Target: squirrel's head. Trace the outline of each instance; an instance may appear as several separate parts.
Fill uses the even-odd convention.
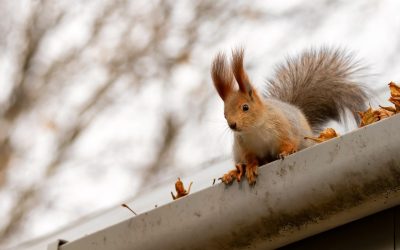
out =
[[[233,51],[232,52],[232,62],[229,68],[226,58],[226,56],[222,53],[217,54],[212,65],[211,73],[215,88],[224,102],[224,114],[230,128],[236,132],[245,132],[257,127],[262,120],[261,114],[264,107],[263,103],[257,92],[251,84],[243,66],[243,57],[244,53],[243,49],[238,49]]]

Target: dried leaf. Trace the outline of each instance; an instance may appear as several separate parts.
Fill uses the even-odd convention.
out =
[[[389,107],[383,106],[379,106],[380,108],[390,112],[395,113],[396,112],[396,108],[395,107],[387,106]]]
[[[400,97],[390,97],[389,100],[391,102],[395,105],[396,109],[396,113],[399,113],[400,111]]]
[[[325,130],[320,133],[319,137],[305,137],[305,139],[309,139],[315,141],[315,142],[320,143],[336,137],[338,137],[338,135],[334,129],[332,128],[326,128]]]
[[[390,81],[389,86],[391,92],[391,96],[388,100],[394,104],[396,109],[395,113],[400,113],[400,86],[399,86],[393,82],[391,82]]]
[[[178,176],[178,179],[175,184],[175,188],[177,193],[175,196],[172,191],[171,193],[173,200],[175,200],[184,196],[188,195],[190,192],[191,187],[193,182],[190,183],[189,186],[188,190],[186,191],[184,187],[183,183]]]
[[[378,114],[370,107],[369,108],[367,111],[363,112],[358,112],[358,115],[359,113],[361,119],[360,126],[361,127],[368,125],[380,120],[380,118]]]
[[[390,82],[389,85],[390,90],[391,92],[391,96],[394,97],[399,97],[400,99],[400,86],[399,86],[395,83],[394,82]]]
[[[393,107],[387,107],[379,106],[380,108],[375,111],[379,117],[380,119],[381,120],[389,117],[395,114],[396,113],[396,109]]]
[[[396,108],[392,107],[387,107],[379,106],[381,107],[375,110],[374,110],[370,107],[367,111],[363,112],[358,112],[361,118],[360,128],[361,127],[362,127],[373,123],[378,121],[389,117],[395,114],[396,112]]]

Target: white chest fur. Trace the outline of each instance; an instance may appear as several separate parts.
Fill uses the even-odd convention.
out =
[[[260,131],[263,129],[255,129],[248,133],[241,133],[235,134],[235,143],[239,144],[241,148],[246,149],[246,151],[250,152],[255,155],[259,158],[265,158],[270,156],[275,157],[278,153],[279,150],[278,135],[270,131]]]

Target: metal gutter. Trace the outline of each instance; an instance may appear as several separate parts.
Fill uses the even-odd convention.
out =
[[[216,185],[124,221],[112,226],[63,245],[58,248],[64,250],[113,249],[117,250],[134,249],[273,249],[400,204],[400,114],[366,127],[358,129],[348,134],[302,151],[281,160],[273,162],[262,167],[255,187],[249,187],[248,182],[236,183],[227,187],[221,184]]]

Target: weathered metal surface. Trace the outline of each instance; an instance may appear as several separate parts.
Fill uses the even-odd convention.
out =
[[[142,249],[272,249],[304,238],[391,207],[400,204],[400,116],[396,116],[354,131],[343,136],[299,152],[284,159],[269,164],[261,168],[256,187],[250,187],[246,181],[228,186],[219,184],[165,205],[110,227],[61,246],[61,250],[98,249]]]

